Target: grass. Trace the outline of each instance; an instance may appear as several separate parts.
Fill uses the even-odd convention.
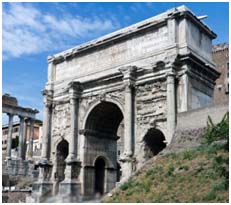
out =
[[[137,203],[141,202],[146,203],[161,203],[166,202],[173,203],[173,202],[177,203],[181,202],[185,203],[194,202],[201,203],[210,202],[228,202],[229,180],[229,138],[228,134],[229,128],[229,113],[226,113],[221,122],[216,125],[213,123],[210,117],[208,117],[208,124],[204,136],[204,143],[199,147],[195,149],[189,150],[179,153],[174,153],[163,156],[158,156],[157,159],[145,166],[126,182],[113,192],[111,197],[107,197],[103,199],[103,202],[130,202]]]
[[[203,146],[193,150],[171,155],[171,154],[164,156],[160,156],[148,167],[144,167],[144,171],[140,171],[138,174],[131,178],[125,183],[121,185],[117,191],[113,193],[112,197],[105,198],[103,202],[123,202],[146,203],[150,202],[154,203],[173,202],[217,202],[228,202],[228,186],[226,177],[220,167],[224,166],[228,157],[228,152],[223,151],[222,147],[216,146],[216,148],[208,146],[208,147]]]

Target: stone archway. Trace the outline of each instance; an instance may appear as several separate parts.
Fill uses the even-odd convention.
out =
[[[93,108],[87,117],[84,132],[86,145],[84,149],[84,165],[85,163],[84,172],[84,179],[85,187],[89,187],[85,192],[86,195],[93,195],[96,191],[102,194],[106,193],[115,187],[117,179],[117,163],[118,159],[117,152],[117,141],[119,138],[117,134],[118,129],[123,119],[123,114],[120,108],[115,104],[111,102],[102,101]],[[95,162],[95,156],[101,156],[101,158],[97,158]],[[104,159],[110,159],[110,163],[105,161]],[[97,179],[96,176],[100,176]],[[102,185],[104,182],[104,186]],[[98,185],[95,184],[98,183]]]
[[[151,158],[156,155],[166,147],[165,137],[163,133],[158,129],[154,128],[150,128],[146,134],[145,135],[143,139],[145,147],[144,149],[145,159],[147,159]]]
[[[65,160],[68,154],[68,152],[69,146],[67,141],[66,140],[62,140],[57,146],[57,156],[56,154],[57,160],[57,169],[56,178],[58,182],[59,182],[63,181],[65,177],[64,173],[65,173],[66,164]]]
[[[105,166],[106,168],[105,160],[103,158],[99,157],[95,162],[95,193],[98,193],[102,195],[104,194],[105,186]]]

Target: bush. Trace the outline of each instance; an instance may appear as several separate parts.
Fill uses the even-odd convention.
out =
[[[221,189],[225,189],[228,190],[229,184],[229,158],[225,156],[217,154],[217,151],[222,149],[227,153],[229,150],[229,113],[227,112],[224,116],[220,123],[216,125],[213,123],[210,117],[208,117],[207,127],[206,131],[204,135],[204,143],[209,145],[209,149],[207,151],[208,155],[213,155],[213,165],[212,163],[214,175],[215,174],[223,178],[225,180],[220,184],[216,185],[211,192],[207,197],[208,198],[212,198],[212,193],[217,190]],[[225,144],[221,145],[215,143],[213,142],[224,140]]]
[[[224,116],[222,120],[216,126],[212,121],[212,120],[210,116],[208,116],[207,127],[205,134],[203,135],[205,143],[210,145],[211,144],[214,142],[221,140],[225,140],[226,141],[225,145],[225,149],[228,150],[229,148],[229,113],[227,112]]]

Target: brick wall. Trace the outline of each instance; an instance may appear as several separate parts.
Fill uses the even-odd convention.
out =
[[[221,73],[220,77],[216,80],[216,85],[214,89],[214,104],[221,104],[227,102],[228,102],[229,95],[228,86],[228,82],[229,76],[228,78],[229,72],[229,45],[227,44],[219,44],[214,46],[213,47],[213,61],[214,61],[216,65],[216,69]]]

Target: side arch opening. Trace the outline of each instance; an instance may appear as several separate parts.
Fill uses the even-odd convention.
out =
[[[57,146],[57,172],[56,177],[58,182],[59,182],[63,181],[65,177],[64,172],[65,172],[66,164],[65,160],[68,155],[69,145],[67,141],[66,140],[62,140]]]
[[[166,146],[165,137],[163,133],[158,129],[154,128],[150,128],[146,134],[145,135],[143,139],[145,147],[145,158],[147,159],[151,158],[156,155],[163,150]]]

